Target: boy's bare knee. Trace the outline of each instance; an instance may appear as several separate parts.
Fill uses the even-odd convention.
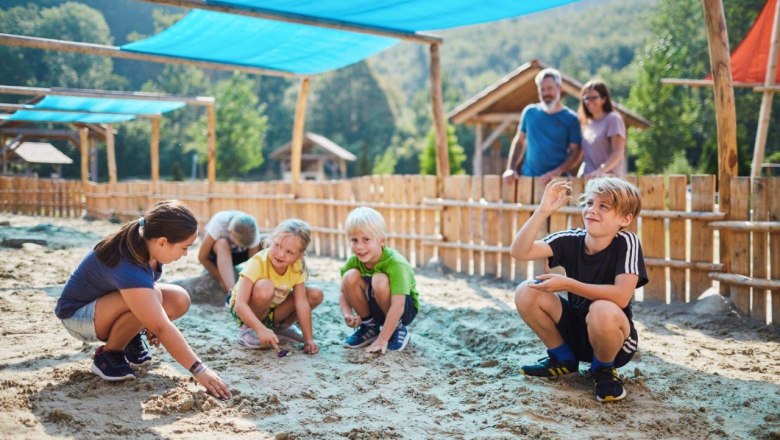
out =
[[[322,303],[324,299],[324,294],[323,290],[317,287],[306,287],[306,292],[307,298],[311,306],[316,306]]]
[[[604,300],[595,300],[590,306],[589,311],[586,317],[586,322],[589,328],[600,329],[604,329],[616,327],[620,327],[623,322],[627,319],[623,311],[613,302]]]
[[[362,281],[362,275],[358,269],[349,269],[344,275],[342,279],[342,285],[349,287],[353,287],[359,285]]]
[[[515,303],[518,310],[526,310],[537,305],[538,299],[541,292],[530,287],[527,281],[520,284],[515,291]]]
[[[383,293],[389,293],[390,287],[389,279],[387,275],[383,273],[375,273],[372,277],[371,282],[372,288],[374,292]]]

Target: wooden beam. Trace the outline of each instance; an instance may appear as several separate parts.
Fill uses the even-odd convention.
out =
[[[489,147],[504,133],[505,129],[509,126],[510,122],[509,120],[504,120],[499,126],[494,129],[488,138],[484,141],[480,147],[482,151],[486,150]]]
[[[253,74],[275,76],[292,78],[301,76],[293,73],[226,63],[203,61],[164,55],[153,55],[123,50],[118,47],[98,44],[77,42],[0,33],[0,45],[13,46],[80,53],[90,55],[96,55],[168,64],[188,65],[203,68],[233,72],[237,70]]]
[[[295,189],[300,180],[301,174],[301,163],[302,149],[304,134],[305,117],[308,95],[310,87],[310,81],[307,77],[301,80],[299,95],[297,98],[295,111],[291,147],[291,166],[290,170],[291,174],[291,192],[295,193]]]
[[[719,201],[720,211],[728,214],[730,205],[730,181],[732,177],[737,175],[737,145],[736,116],[734,92],[732,85],[732,76],[727,28],[723,9],[722,0],[702,0],[706,25],[709,50],[714,82],[714,89],[716,120],[718,140],[718,159]]]
[[[761,168],[763,162],[768,129],[771,116],[774,91],[765,89],[763,92],[756,135],[752,165],[751,170],[751,179],[760,176]],[[780,46],[780,32],[778,32],[778,24],[780,21],[780,1],[775,3],[774,18],[771,36],[771,43],[769,55],[767,63],[764,85],[766,87],[770,87],[774,85],[777,68],[778,50]]]
[[[507,121],[511,123],[518,123],[521,116],[521,112],[510,112],[506,113],[486,113],[478,115],[472,119],[477,122],[488,123],[501,123]]]
[[[207,163],[207,177],[210,188],[215,183],[216,179],[216,135],[215,130],[216,120],[215,107],[213,103],[206,107],[207,115],[208,144]]]
[[[88,163],[89,165],[89,129],[83,126],[79,131],[79,149],[81,157],[80,166],[81,164],[81,176],[82,190],[86,190],[89,180]]]
[[[151,169],[151,180],[152,188],[156,190],[156,185],[159,180],[159,136],[160,116],[156,116],[151,119],[152,125],[151,142],[150,147]]]
[[[110,124],[106,124],[106,130],[107,134],[106,138],[107,156],[107,162],[109,178],[109,187],[113,189],[116,185],[117,181],[117,170],[116,166],[115,143],[114,132]]]
[[[6,137],[2,135],[0,135],[0,146],[2,149],[2,170],[3,174],[7,174],[7,170],[8,152],[6,146]]]
[[[443,107],[441,66],[440,59],[439,44],[430,44],[430,63],[432,111],[436,143],[437,173],[439,194],[443,193],[443,178],[450,175],[450,167],[448,151],[447,130]]]
[[[180,96],[167,94],[144,92],[136,92],[114,91],[71,88],[54,88],[32,87],[0,85],[0,94],[9,94],[39,96],[47,95],[60,96],[72,96],[98,98],[112,98],[142,100],[172,102],[185,102],[186,104],[206,106],[215,101],[214,97],[202,96]]]
[[[199,0],[140,0],[152,3],[191,9],[193,8],[278,21],[307,25],[386,37],[395,38],[407,41],[424,44],[435,44],[443,42],[440,37],[401,30],[372,26],[346,21],[331,19],[308,15],[291,13],[244,5],[209,3]]]
[[[478,122],[476,126],[475,144],[472,162],[472,176],[483,176],[483,151],[482,147],[483,133],[483,124]]]
[[[97,143],[95,138],[90,136],[89,139],[90,169],[92,181],[98,184],[99,180],[99,169],[98,150]]]

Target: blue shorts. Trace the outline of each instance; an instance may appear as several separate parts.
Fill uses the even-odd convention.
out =
[[[99,341],[96,333],[94,321],[95,319],[95,307],[97,300],[95,300],[77,310],[74,315],[61,321],[66,330],[74,337],[84,342],[95,342]]]
[[[379,305],[376,300],[373,290],[370,276],[362,276],[363,280],[367,283],[366,294],[371,315],[379,325],[384,325],[386,317],[384,312]],[[418,311],[414,306],[413,301],[410,295],[405,295],[404,311],[401,317],[401,322],[405,325],[409,325],[415,318],[418,312]]]

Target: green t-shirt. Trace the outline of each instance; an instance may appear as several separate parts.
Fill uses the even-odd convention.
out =
[[[379,262],[375,265],[373,269],[369,269],[353,254],[341,269],[341,277],[349,270],[354,268],[358,269],[363,276],[372,276],[376,273],[383,273],[388,276],[390,287],[390,293],[393,295],[411,295],[415,309],[419,310],[419,295],[416,289],[416,283],[412,266],[402,255],[390,247],[384,246]]]

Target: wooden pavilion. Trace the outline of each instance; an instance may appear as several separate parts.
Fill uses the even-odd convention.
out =
[[[357,160],[356,156],[324,136],[306,131],[303,138],[301,161],[301,178],[305,180],[325,180],[329,177],[347,178],[347,162]],[[281,174],[284,180],[291,180],[292,176],[291,167],[292,155],[292,141],[273,151],[270,155],[271,159],[279,161]]]
[[[27,142],[16,142],[9,146],[8,150],[9,154],[3,164],[3,171],[6,172],[9,163],[15,163],[25,164],[25,168],[29,169],[37,165],[45,164],[54,165],[56,170],[57,177],[61,177],[61,171],[62,165],[68,165],[73,163],[73,160],[63,153],[53,145],[49,143]]]
[[[494,174],[501,174],[506,164],[506,159],[501,157],[501,144],[499,140],[501,135],[507,133],[512,136],[516,130],[522,110],[528,105],[539,102],[538,93],[534,78],[542,70],[548,66],[536,59],[524,64],[456,107],[447,115],[450,121],[457,124],[476,125],[475,151],[473,162],[473,175]],[[613,105],[623,118],[627,126],[643,129],[651,125],[648,120],[613,101]],[[580,92],[583,84],[569,76],[562,73],[562,93],[580,100]],[[492,150],[489,160],[484,164],[483,155],[492,145]]]

